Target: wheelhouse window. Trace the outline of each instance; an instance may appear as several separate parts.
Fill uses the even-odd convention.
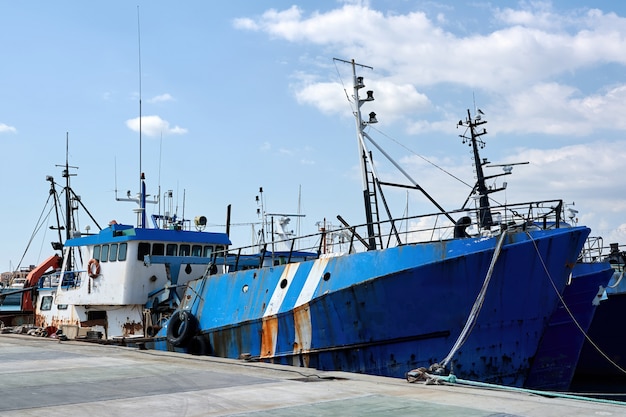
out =
[[[109,261],[113,262],[117,260],[118,244],[116,243],[114,243],[110,245],[109,260]]]
[[[125,261],[127,257],[127,243],[121,243],[119,244],[118,255],[118,260],[121,261]]]
[[[68,307],[68,305],[66,304],[59,304],[57,307],[58,310],[66,310]]]
[[[138,251],[137,260],[142,261],[144,261],[145,256],[150,254],[150,244],[146,242],[140,242],[138,246]]]
[[[91,256],[95,259],[100,260],[100,256],[101,246],[99,245],[95,245],[93,249],[93,256]]]
[[[167,244],[166,249],[166,256],[177,256],[178,252],[178,245],[176,244]]]
[[[106,262],[108,261],[109,249],[109,245],[102,245],[100,262]]]
[[[203,255],[201,256],[209,258],[212,256],[213,252],[213,246],[204,246],[203,251]]]
[[[179,256],[189,256],[190,254],[190,245],[186,244],[181,244],[180,247],[179,252]]]
[[[191,249],[191,255],[193,256],[200,257],[202,254],[202,246],[200,245],[193,245]]]
[[[152,255],[159,256],[163,256],[165,253],[165,245],[162,243],[154,243],[152,247]]]

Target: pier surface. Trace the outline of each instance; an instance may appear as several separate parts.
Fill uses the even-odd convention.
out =
[[[325,372],[311,369],[179,354],[73,341],[59,341],[22,335],[2,334],[0,338],[0,416],[94,417],[103,416],[224,416],[277,417],[287,416],[432,417],[527,417],[626,416],[626,405],[549,397],[522,392],[479,388],[460,385],[427,385],[396,379],[340,372]]]

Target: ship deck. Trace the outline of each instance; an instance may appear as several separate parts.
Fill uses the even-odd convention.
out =
[[[485,417],[614,416],[626,416],[626,406],[614,403],[545,396],[527,392],[474,387],[461,384],[447,385],[427,385],[396,379],[340,372],[324,372],[311,369],[139,349],[75,341],[60,341],[23,335],[1,334],[0,339],[0,416],[122,416],[255,416],[395,416],[445,417],[450,416]]]

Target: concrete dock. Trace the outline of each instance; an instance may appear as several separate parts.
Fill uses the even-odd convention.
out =
[[[60,341],[23,335],[1,334],[0,339],[0,416],[86,416],[90,417],[107,416],[245,416],[258,417],[275,416],[342,416],[499,417],[626,416],[626,406],[612,403],[548,397],[525,392],[479,388],[462,385],[426,385],[403,380],[340,372],[324,372],[311,369],[179,354],[73,341]]]

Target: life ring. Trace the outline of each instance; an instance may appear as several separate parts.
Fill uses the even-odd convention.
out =
[[[93,258],[89,260],[87,270],[89,277],[93,278],[97,278],[100,274],[101,269],[100,267],[100,263],[97,259]]]
[[[169,320],[167,327],[167,341],[175,347],[182,347],[186,346],[190,338],[196,333],[197,327],[197,320],[194,315],[189,312],[190,311],[183,310],[174,313]]]

